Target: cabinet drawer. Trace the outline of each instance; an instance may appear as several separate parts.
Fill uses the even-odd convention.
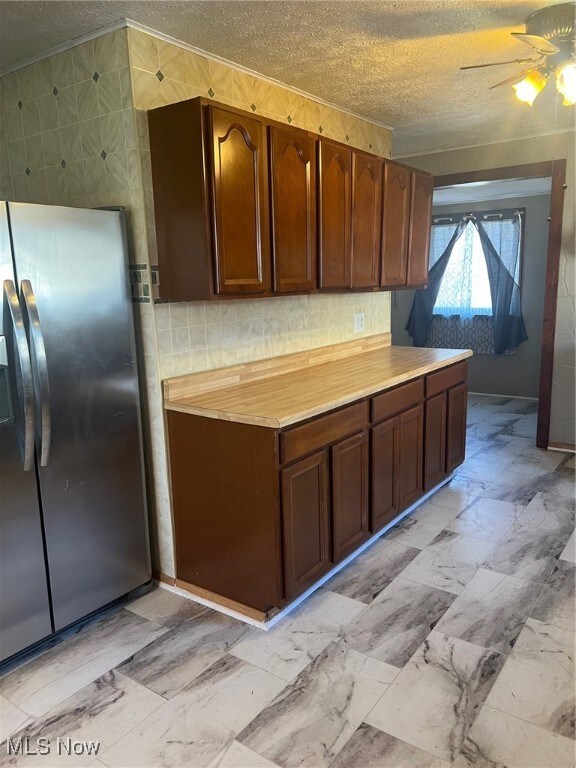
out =
[[[363,429],[368,425],[368,402],[361,402],[317,419],[301,426],[293,428],[281,435],[281,457],[282,463],[286,463]]]
[[[440,370],[426,377],[426,397],[431,397],[442,392],[467,380],[467,362],[465,361]]]
[[[386,419],[421,402],[424,396],[424,383],[423,379],[418,379],[372,398],[372,421],[375,422]]]

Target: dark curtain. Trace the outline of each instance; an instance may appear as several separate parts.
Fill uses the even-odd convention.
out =
[[[465,228],[467,222],[461,220],[457,225],[451,238],[445,250],[429,271],[428,282],[428,288],[417,290],[407,323],[406,329],[414,341],[414,346],[425,347],[430,332],[434,307],[447,266],[454,247]]]
[[[514,236],[517,240],[510,250],[516,253],[514,264],[509,268],[504,264],[484,226],[480,220],[482,214],[470,215],[460,220],[443,254],[433,265],[429,272],[428,288],[417,290],[406,327],[416,346],[425,347],[431,331],[434,308],[445,272],[454,247],[465,228],[468,221],[472,221],[478,232],[486,262],[492,302],[492,317],[494,337],[494,354],[502,354],[516,347],[528,338],[521,309],[519,286],[514,276],[520,251],[521,221],[518,215],[518,226]],[[506,211],[507,218],[511,218],[510,212]],[[486,227],[492,227],[489,222]]]
[[[521,309],[519,287],[513,276],[503,263],[481,221],[475,222],[480,238],[486,261],[491,292],[493,316],[494,342],[494,354],[501,354],[527,340],[528,338]]]

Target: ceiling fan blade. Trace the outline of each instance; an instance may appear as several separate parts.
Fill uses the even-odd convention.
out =
[[[511,64],[517,64],[532,63],[536,64],[541,62],[542,58],[541,56],[540,58],[536,59],[531,58],[517,59],[506,61],[489,63],[485,64],[471,65],[460,67],[461,70],[475,69],[479,68],[483,68],[495,66],[501,66]]]
[[[490,90],[506,85],[512,85],[518,83],[532,70],[528,69],[520,72],[494,85],[490,86]]]
[[[544,55],[551,55],[558,52],[559,50],[555,45],[544,38],[539,36],[523,33],[512,32],[511,35],[523,42],[529,45],[538,52]]]

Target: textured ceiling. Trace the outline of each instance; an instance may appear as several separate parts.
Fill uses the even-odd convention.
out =
[[[468,183],[434,189],[433,200],[434,206],[439,206],[496,200],[518,198],[542,195],[549,195],[551,191],[551,177],[545,178],[523,179],[510,179]]]
[[[393,151],[396,156],[536,135],[570,127],[576,110],[563,107],[549,85],[531,108],[517,102],[510,87],[489,91],[489,86],[515,73],[518,65],[468,72],[459,71],[460,65],[526,57],[531,49],[511,37],[509,31],[523,31],[523,18],[546,3],[541,0],[383,0],[379,2],[306,0],[287,2],[280,0],[241,1],[113,0],[98,2],[91,0],[0,1],[0,68],[5,68],[125,17],[368,117],[394,127]]]

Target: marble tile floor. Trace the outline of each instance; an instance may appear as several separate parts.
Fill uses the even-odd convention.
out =
[[[159,588],[74,633],[0,679],[0,765],[180,768],[469,768],[573,768],[576,756],[574,701],[575,575],[574,535],[575,509],[574,456],[534,448],[535,403],[511,398],[470,396],[467,460],[451,481],[267,633]],[[39,737],[50,739],[53,750],[49,755],[7,755],[7,737],[34,745]],[[55,754],[57,738],[101,745],[78,754]]]

